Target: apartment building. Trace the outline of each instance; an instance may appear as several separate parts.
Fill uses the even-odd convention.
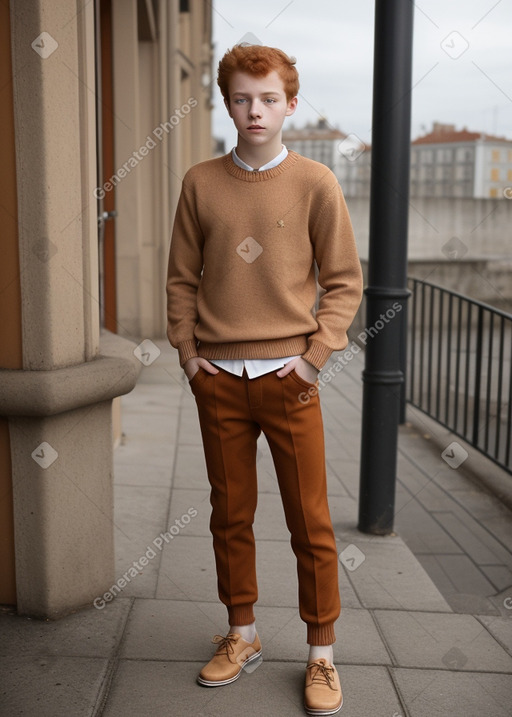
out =
[[[326,118],[320,118],[316,124],[308,124],[302,129],[291,128],[283,132],[283,142],[288,148],[328,166],[337,177],[346,197],[368,197],[370,186],[370,147],[361,139],[354,134],[347,134],[329,124]]]
[[[436,122],[429,133],[414,140],[411,147],[411,197],[436,197],[491,198],[495,199],[504,198],[504,192],[512,183],[512,141],[503,137],[497,137],[480,132],[471,132],[466,129],[456,130],[455,125]]]
[[[481,199],[489,198],[498,199],[505,198],[512,185],[512,140],[466,129],[456,130],[454,125],[435,122],[430,133],[414,140],[411,145],[410,197],[468,198]],[[287,147],[327,165],[337,175],[346,197],[369,198],[371,169],[371,147],[353,134],[348,135],[330,126],[325,118],[321,118],[316,125],[309,124],[303,129],[292,128],[283,133],[283,140]]]

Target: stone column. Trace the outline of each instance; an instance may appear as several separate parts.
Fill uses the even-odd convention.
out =
[[[9,417],[12,459],[17,605],[19,613],[40,617],[56,617],[89,603],[114,582],[111,407],[112,398],[132,390],[141,366],[133,354],[134,344],[109,334],[100,339],[98,293],[97,247],[95,130],[94,25],[93,2],[80,7],[65,0],[26,0],[22,3],[11,2],[14,116],[19,236],[23,368],[0,371],[0,415]]]

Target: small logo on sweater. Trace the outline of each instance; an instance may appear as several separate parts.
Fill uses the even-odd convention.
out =
[[[285,224],[283,219],[281,219],[277,221],[277,227],[280,228],[284,228]]]
[[[247,263],[251,263],[255,261],[262,252],[263,250],[262,246],[251,236],[247,237],[237,246],[236,251]]]

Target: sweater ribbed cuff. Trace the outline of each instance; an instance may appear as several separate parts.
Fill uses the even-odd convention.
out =
[[[301,357],[320,371],[328,360],[332,352],[332,349],[321,343],[313,340],[309,342],[309,346],[306,352]]]
[[[188,359],[198,356],[196,341],[192,339],[192,340],[183,341],[178,344],[179,359],[180,365],[182,368]]]

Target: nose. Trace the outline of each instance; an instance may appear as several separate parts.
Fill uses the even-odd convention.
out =
[[[254,101],[251,105],[249,112],[249,117],[254,118],[260,117],[262,116],[261,109],[258,103]]]

